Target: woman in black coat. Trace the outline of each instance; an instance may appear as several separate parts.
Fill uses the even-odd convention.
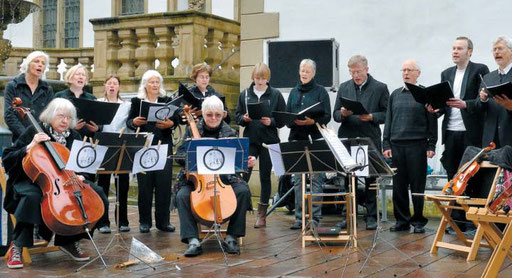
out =
[[[157,229],[167,232],[172,232],[176,229],[170,222],[170,211],[172,172],[172,162],[169,158],[163,170],[155,171],[151,171],[144,174],[141,173],[137,174],[138,186],[139,228],[141,233],[148,233],[152,225],[151,208],[152,208],[153,190],[155,197],[155,217]],[[170,118],[166,118],[165,121],[149,122],[145,118],[140,116],[140,107],[142,101],[166,103],[170,100],[165,94],[163,87],[163,79],[159,72],[152,70],[148,70],[142,77],[137,97],[132,98],[131,103],[131,108],[126,123],[128,128],[135,130],[140,128],[140,132],[150,132],[154,135],[152,144],[156,145],[160,140],[162,144],[169,144],[168,155],[172,155],[172,131],[176,126],[180,119],[177,110]]]
[[[76,110],[70,101],[61,98],[52,100],[47,108],[40,114],[41,126],[44,132],[36,133],[35,127],[29,127],[12,146],[6,149],[3,154],[4,164],[9,175],[4,206],[7,211],[15,216],[17,221],[13,233],[13,239],[9,253],[7,264],[9,268],[23,268],[23,263],[21,257],[21,248],[33,246],[33,231],[34,225],[39,225],[39,234],[47,241],[51,241],[52,233],[42,220],[41,211],[41,201],[43,194],[39,186],[31,181],[24,171],[22,165],[23,157],[36,145],[45,141],[53,141],[64,145],[70,150],[74,140],[80,140],[81,136],[73,128],[76,124]],[[89,256],[81,250],[78,241],[83,238],[88,238],[86,233],[70,236],[56,235],[54,245],[69,255],[76,261],[84,261],[89,260]],[[81,175],[77,175],[81,180],[87,182],[98,193],[105,206],[108,201],[101,188],[93,184]]]
[[[258,213],[254,227],[258,228],[266,226],[266,214],[269,204],[269,200],[271,192],[271,172],[272,164],[268,150],[261,144],[272,144],[279,143],[278,129],[284,126],[278,125],[273,117],[263,117],[258,120],[251,119],[247,111],[247,104],[261,102],[268,103],[269,107],[269,111],[285,111],[286,105],[283,96],[278,90],[273,88],[268,85],[270,78],[270,70],[266,64],[262,63],[257,63],[254,68],[251,77],[253,81],[248,89],[241,92],[238,102],[235,115],[237,124],[244,127],[243,137],[248,137],[250,141],[249,150],[249,155],[259,158],[259,170],[261,191],[258,206]],[[245,181],[249,181],[253,169],[252,166],[244,177]]]
[[[21,135],[30,124],[28,119],[23,120],[20,116],[11,106],[13,98],[17,97],[21,98],[24,107],[29,108],[36,119],[53,98],[53,90],[43,78],[49,62],[49,56],[45,53],[41,51],[34,51],[28,55],[20,66],[20,70],[21,74],[16,77],[11,81],[7,83],[5,90],[4,117],[6,123],[13,136],[13,143]]]

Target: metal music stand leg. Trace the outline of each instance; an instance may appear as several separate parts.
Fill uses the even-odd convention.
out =
[[[91,236],[88,231],[89,236],[98,254],[99,255],[77,269],[76,272],[78,272],[95,261],[99,258],[103,263],[106,269],[108,267],[103,258],[104,255],[112,248],[118,247],[124,250],[138,260],[154,270],[156,270],[156,268],[132,253],[130,251],[120,232],[119,217],[119,192],[120,186],[118,173],[114,173],[114,178],[116,186],[116,200],[115,204],[116,218],[116,232],[113,236],[108,244],[102,252],[99,251]]]
[[[360,267],[359,272],[360,273],[362,272],[367,263],[370,258],[373,251],[377,245],[379,240],[380,240],[387,244],[395,250],[397,251],[403,256],[409,260],[413,262],[421,268],[423,266],[420,264],[410,256],[405,253],[399,249],[390,242],[386,240],[383,238],[379,237],[380,233],[382,230],[382,220],[381,220],[379,212],[377,211],[377,228],[374,234],[372,245],[370,249],[362,266]],[[378,199],[380,187],[380,184],[377,184],[375,190],[376,190],[377,200],[376,199],[377,205],[377,209],[378,211]]]
[[[214,173],[214,201],[213,205],[214,209],[214,222],[212,226],[210,228],[208,232],[201,242],[201,244],[202,244],[211,237],[214,235],[218,243],[223,254],[224,259],[226,266],[229,266],[226,253],[223,246],[222,245],[223,242],[225,242],[221,235],[220,229],[221,225],[217,221],[217,189],[217,179],[218,175]],[[212,235],[209,234],[212,229],[213,231]]]

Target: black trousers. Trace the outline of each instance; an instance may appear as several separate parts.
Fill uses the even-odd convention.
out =
[[[33,230],[36,223],[39,227],[39,235],[45,240],[50,241],[53,234],[44,223],[42,219],[40,206],[43,195],[39,186],[32,183],[29,181],[14,184],[15,198],[19,200],[14,214],[17,221],[13,233],[13,240],[16,246],[23,247],[29,247],[33,246]],[[57,246],[61,246],[69,244],[88,237],[86,233],[69,236],[65,236],[56,234],[54,244]],[[101,198],[106,207],[108,200],[100,187],[88,181],[87,182]],[[91,229],[91,237],[93,232],[94,229]]]
[[[447,173],[448,181],[452,179],[458,171],[459,165],[465,150],[469,146],[471,146],[471,143],[469,139],[466,131],[451,131],[447,130],[445,136],[445,149],[442,155],[441,162]],[[463,232],[468,227],[475,227],[472,223],[466,219],[465,212],[462,210],[455,210],[457,209],[451,211],[451,216],[455,222]]]
[[[181,187],[177,194],[176,199],[180,224],[180,235],[182,243],[188,243],[189,238],[199,238],[199,234],[196,220],[192,212],[190,202],[190,194],[193,190],[192,186],[188,185]],[[237,206],[235,212],[230,218],[227,230],[227,234],[237,237],[241,237],[245,236],[246,226],[246,212],[249,204],[250,192],[247,185],[243,180],[239,183],[231,184],[237,200]]]
[[[366,210],[367,212],[366,217],[371,217],[375,219],[376,221],[377,215],[377,201],[376,190],[370,190],[371,184],[373,184],[376,182],[376,178],[365,178],[365,189],[364,193],[365,195],[364,197]],[[350,184],[350,180],[349,178],[345,178],[345,186],[348,193],[348,191]],[[360,191],[356,190],[356,194]],[[361,198],[357,198],[355,199],[359,199]]]
[[[272,164],[268,150],[264,147],[260,145],[254,144],[250,144],[249,149],[249,154],[259,159],[259,168],[260,186],[261,190],[260,195],[260,204],[268,204],[271,193],[272,186],[271,183],[271,174]],[[252,173],[253,168],[249,168],[247,173],[243,173],[243,177],[246,182],[249,182],[250,177]]]
[[[155,197],[155,219],[157,228],[163,228],[170,224],[170,206],[172,190],[171,192],[172,172],[172,164],[169,160],[164,169],[159,171],[151,171],[144,174],[141,173],[137,174],[138,186],[138,197],[139,219],[139,223],[145,225],[152,226],[152,220],[151,213],[153,198],[153,194]]]
[[[411,217],[409,206],[409,186],[412,193],[424,193],[426,184],[427,162],[427,141],[413,141],[411,142],[402,142],[398,143],[392,142],[391,146],[392,152],[392,161],[397,169],[397,173],[393,177],[393,194],[394,216],[398,225],[404,225],[411,224],[414,226],[424,226],[429,220],[423,216],[424,201],[424,197],[420,196],[412,196],[412,200],[415,214]]]
[[[129,223],[127,215],[127,203],[129,187],[129,174],[119,174],[119,188],[115,182],[116,190],[116,194],[118,194],[119,202],[119,226],[129,226]],[[111,174],[99,174],[98,177],[98,186],[100,186],[107,197],[108,197],[110,188]],[[106,226],[110,226],[109,216],[108,215],[109,210],[106,206],[104,217],[98,223],[98,227]],[[117,221],[117,208],[116,208],[114,216],[115,221]]]

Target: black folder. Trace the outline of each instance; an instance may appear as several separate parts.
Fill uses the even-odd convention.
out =
[[[484,81],[483,83],[485,88],[488,93],[489,94],[493,97],[505,95],[510,99],[512,99],[512,83],[508,82],[497,85],[491,86],[487,86]]]
[[[184,101],[190,105],[195,108],[201,109],[202,102],[205,98],[199,98],[194,95],[185,85],[180,82],[179,83],[179,95],[183,97],[183,101]],[[223,96],[218,97],[220,98],[224,105],[224,107],[226,107],[225,102],[225,97]]]
[[[249,117],[253,120],[259,120],[264,117],[272,117],[269,104],[268,102],[258,102],[256,103],[248,103],[247,106],[248,113]]]
[[[344,108],[353,112],[353,114],[358,115],[369,114],[362,104],[362,103],[357,101],[342,97],[341,102],[341,103]]]
[[[451,98],[454,98],[453,92],[451,87],[448,81],[447,81],[424,88],[410,83],[405,82],[408,89],[416,101],[424,105],[429,103],[433,109],[437,109],[442,108],[446,106],[446,101]]]
[[[286,112],[280,111],[272,111],[272,114],[279,126],[280,125],[285,125],[289,126],[297,119],[304,120],[306,116],[313,119],[324,114],[324,110],[320,102],[306,108],[301,111],[297,113]]]
[[[77,98],[73,98],[72,101],[77,110],[77,119],[83,119],[86,123],[93,122],[98,125],[107,125],[111,123],[121,103],[106,102],[94,100],[85,99]]]

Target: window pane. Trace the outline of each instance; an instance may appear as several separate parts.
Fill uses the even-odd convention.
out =
[[[66,0],[65,3],[65,39],[64,37],[65,48],[78,48],[79,46],[80,19],[80,0]]]
[[[136,14],[143,14],[144,12],[144,0],[122,0],[122,6],[121,15]]]
[[[42,28],[43,38],[42,37],[43,43],[43,48],[55,48],[56,44],[57,12],[57,0],[43,0],[43,24]]]

